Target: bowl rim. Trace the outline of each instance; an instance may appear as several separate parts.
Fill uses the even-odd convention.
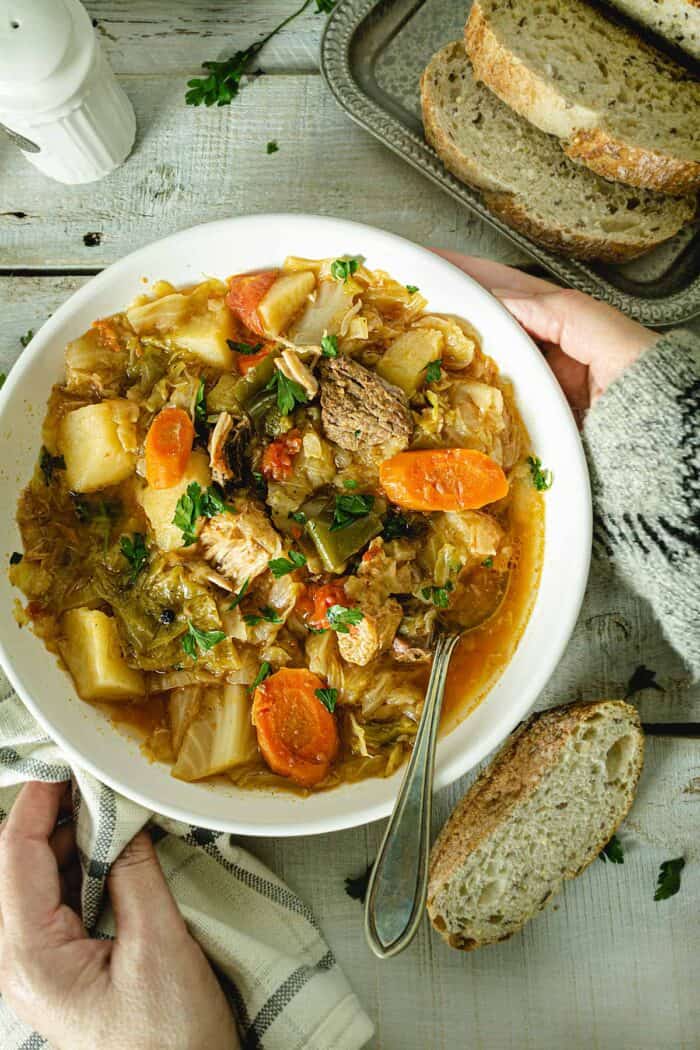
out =
[[[428,248],[379,227],[355,221],[305,213],[272,213],[236,216],[188,227],[144,245],[112,263],[73,293],[53,313],[11,367],[0,396],[0,421],[31,363],[49,349],[55,334],[69,317],[117,279],[133,270],[153,268],[154,251],[164,260],[162,267],[167,269],[168,251],[190,236],[230,232],[233,226],[252,223],[297,224],[302,237],[305,223],[327,226],[340,238],[365,233],[429,257],[432,265],[469,284],[476,295],[488,298],[518,341],[540,360],[539,372],[548,396],[564,407],[569,429],[576,436],[573,469],[576,473],[581,504],[577,509],[581,542],[572,552],[571,572],[567,581],[568,599],[558,611],[554,643],[523,689],[523,698],[513,703],[482,737],[476,755],[465,756],[464,748],[452,759],[441,763],[439,739],[434,786],[438,791],[473,769],[503,741],[530,710],[559,663],[569,641],[584,599],[590,566],[592,534],[592,504],[589,477],[584,452],[574,417],[558,384],[533,341],[498,300],[469,275]],[[0,631],[0,663],[16,693],[40,725],[65,754],[70,763],[92,774],[98,781],[149,810],[192,825],[239,834],[282,837],[325,833],[368,824],[391,814],[395,796],[365,806],[349,816],[305,818],[301,799],[298,820],[260,824],[253,820],[211,818],[169,802],[163,802],[104,770],[55,726],[49,714],[34,700],[15,667],[8,644]],[[394,783],[397,792],[406,767],[405,763],[395,775],[378,783]],[[447,739],[471,716],[467,716],[441,739]],[[520,647],[520,642],[498,679],[504,674]],[[489,695],[489,689],[475,709],[474,714]],[[343,789],[342,785],[329,791],[329,795]],[[534,606],[528,620],[528,627],[535,613]],[[247,792],[253,799],[257,791]]]

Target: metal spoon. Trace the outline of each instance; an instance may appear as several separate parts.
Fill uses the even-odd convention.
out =
[[[394,808],[370,876],[365,907],[365,936],[372,951],[380,958],[388,958],[398,954],[410,944],[421,922],[426,902],[431,834],[431,812],[435,751],[449,662],[457,643],[464,633],[492,618],[500,607],[507,589],[508,575],[503,573],[503,585],[494,591],[490,608],[481,610],[477,618],[455,612],[458,623],[451,625],[437,640],[421,718],[413,748]]]

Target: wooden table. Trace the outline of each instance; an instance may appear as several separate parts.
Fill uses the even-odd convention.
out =
[[[521,934],[505,943],[467,956],[448,950],[425,924],[410,950],[395,960],[379,963],[363,944],[360,905],[344,893],[344,877],[362,872],[375,855],[383,824],[315,838],[248,843],[313,907],[338,958],[377,1026],[376,1047],[385,1050],[559,1050],[563,1047],[610,1050],[689,1050],[700,1046],[700,692],[691,690],[682,664],[663,640],[645,605],[596,570],[569,651],[539,701],[539,707],[581,698],[619,697],[636,666],[652,667],[664,692],[646,690],[635,696],[648,731],[647,758],[638,800],[620,835],[625,848],[624,866],[596,863]],[[363,220],[421,242],[490,256],[515,264],[526,261],[516,249],[355,126],[336,107],[318,73],[318,44],[325,17],[309,11],[267,46],[259,62],[266,75],[252,80],[230,108],[205,110],[184,107],[185,82],[205,59],[219,58],[249,44],[296,7],[294,0],[148,0],[86,0],[104,47],[136,109],[140,129],[134,154],[118,172],[96,184],[67,188],[44,178],[8,143],[0,142],[0,369],[7,371],[21,351],[20,335],[39,326],[91,274],[139,246],[191,224],[236,214],[272,211],[315,212]],[[666,902],[652,901],[660,861],[683,854],[687,861],[680,894]],[[438,827],[472,778],[467,777],[435,798],[435,819]],[[266,142],[275,139],[280,152],[267,156]]]

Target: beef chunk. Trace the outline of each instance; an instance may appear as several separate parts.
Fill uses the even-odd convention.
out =
[[[402,391],[346,356],[324,360],[321,365],[321,394],[322,422],[327,437],[341,447],[353,451],[365,446],[382,444],[390,441],[396,450],[407,447],[413,431],[413,422],[406,398]]]

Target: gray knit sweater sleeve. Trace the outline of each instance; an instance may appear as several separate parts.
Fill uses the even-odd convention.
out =
[[[609,560],[621,578],[649,601],[667,638],[689,665],[695,678],[700,678],[700,339],[688,331],[680,330],[661,337],[601,397],[589,413],[582,433],[591,475],[595,514],[593,550],[595,557]]]

